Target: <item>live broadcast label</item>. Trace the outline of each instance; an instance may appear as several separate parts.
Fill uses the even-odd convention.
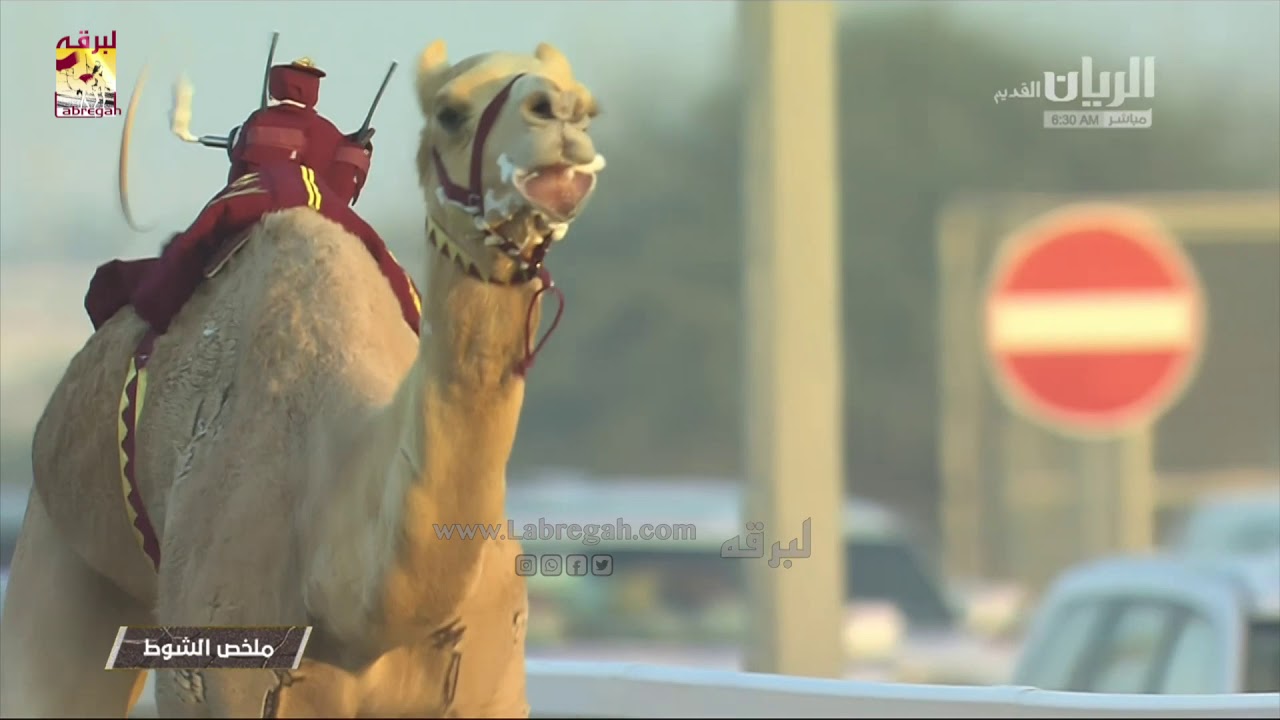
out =
[[[138,627],[120,626],[105,669],[298,669],[312,629],[307,626],[242,627]]]

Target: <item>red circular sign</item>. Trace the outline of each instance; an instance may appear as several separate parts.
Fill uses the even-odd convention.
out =
[[[1202,290],[1191,262],[1153,218],[1127,208],[1104,206],[1074,206],[1049,214],[1014,233],[998,257],[987,294],[985,324],[986,347],[998,387],[1015,409],[1066,431],[1091,435],[1117,433],[1149,423],[1174,402],[1191,378],[1203,347],[1204,313]]]

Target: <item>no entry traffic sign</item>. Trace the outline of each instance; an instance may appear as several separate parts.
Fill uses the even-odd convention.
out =
[[[1012,234],[997,258],[986,297],[985,318],[986,347],[997,387],[1015,409],[1072,434],[1101,435],[1116,434],[1148,424],[1176,400],[1193,375],[1203,349],[1205,316],[1201,286],[1190,260],[1153,218],[1133,209],[1113,206],[1085,205],[1067,207],[1040,218]]]

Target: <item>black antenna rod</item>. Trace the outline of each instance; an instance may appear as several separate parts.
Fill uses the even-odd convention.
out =
[[[270,71],[274,58],[274,54],[279,37],[279,32],[273,32],[265,70],[262,89],[260,109],[266,108],[269,100],[269,81]]]
[[[356,142],[362,146],[367,140],[367,136],[374,113],[387,86],[391,78],[398,66],[398,63],[393,61],[374,99],[363,124],[361,128],[356,135]]]

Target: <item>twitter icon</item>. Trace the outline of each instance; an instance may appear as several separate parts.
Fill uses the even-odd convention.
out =
[[[593,555],[591,559],[591,571],[594,576],[608,576],[613,574],[613,556],[605,554],[598,555]]]

